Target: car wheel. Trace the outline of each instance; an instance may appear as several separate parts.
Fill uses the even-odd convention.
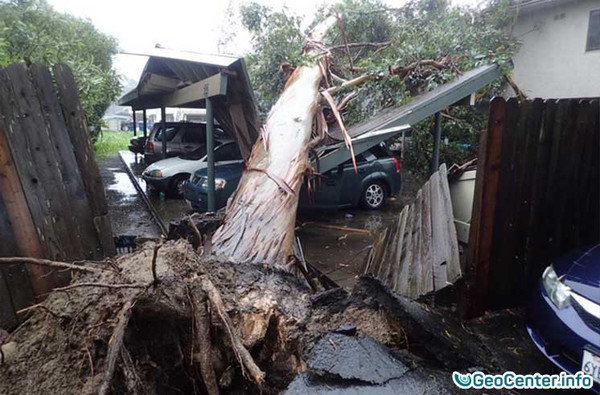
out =
[[[384,185],[380,182],[374,181],[367,184],[362,194],[362,202],[364,206],[368,209],[375,210],[380,208],[384,205],[386,197],[386,193]]]
[[[189,177],[188,175],[179,175],[175,177],[171,183],[171,191],[178,196],[183,196],[183,188],[184,184],[188,181]]]

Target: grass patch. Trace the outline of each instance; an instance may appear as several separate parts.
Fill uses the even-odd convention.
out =
[[[103,131],[98,137],[94,144],[95,153],[98,160],[104,160],[117,154],[121,150],[127,150],[130,140],[133,136],[132,132],[116,131]]]

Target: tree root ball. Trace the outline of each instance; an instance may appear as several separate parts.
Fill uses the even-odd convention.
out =
[[[53,293],[42,303],[29,311],[24,323],[10,335],[11,349],[10,363],[0,364],[0,394],[67,394],[126,393],[137,394],[190,393],[232,393],[249,392],[278,393],[285,389],[297,374],[305,370],[307,354],[322,335],[345,324],[355,325],[359,335],[370,336],[391,347],[402,343],[401,331],[385,314],[361,303],[339,290],[314,297],[305,281],[285,272],[257,265],[245,265],[199,257],[185,240],[165,242],[157,249],[153,272],[154,242],[147,243],[134,253],[121,256],[94,272],[75,271],[71,286]]]

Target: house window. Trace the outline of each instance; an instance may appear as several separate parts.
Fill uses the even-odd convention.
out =
[[[600,10],[593,10],[590,14],[590,20],[588,30],[587,45],[586,50],[589,51],[596,50],[600,50]]]

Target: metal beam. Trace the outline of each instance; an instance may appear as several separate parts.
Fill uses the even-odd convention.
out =
[[[137,126],[136,113],[135,109],[132,108],[133,114],[133,135],[136,136],[137,136]]]
[[[143,109],[142,114],[143,112],[143,136],[146,137],[147,137],[147,116],[146,109]]]
[[[214,156],[214,123],[213,108],[211,99],[207,95],[206,100],[206,134],[207,168],[208,196],[207,203],[209,212],[213,212],[216,210],[215,203],[215,179]]]
[[[435,173],[439,168],[439,157],[441,137],[441,113],[437,112],[434,117],[433,143],[433,150],[431,166],[430,173],[431,174]]]
[[[167,150],[166,129],[166,109],[163,105],[161,108],[161,115],[162,135],[162,155],[163,159],[167,157]]]
[[[191,103],[205,99],[207,97],[211,97],[219,95],[225,95],[227,91],[227,76],[221,74],[217,74],[200,81],[199,81],[188,86],[177,90],[166,96],[163,103],[167,107],[180,107],[185,105]]]

